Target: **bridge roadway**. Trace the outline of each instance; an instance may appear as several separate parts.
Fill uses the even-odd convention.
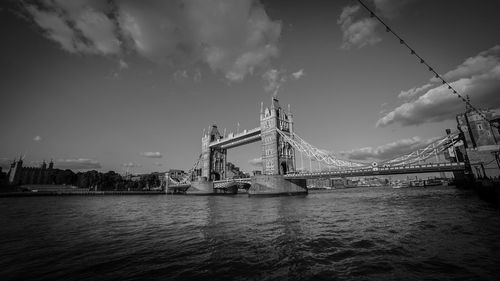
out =
[[[236,179],[226,179],[222,180],[214,181],[214,188],[225,188],[229,185],[231,185],[235,183],[244,184],[251,184],[251,178],[240,178]]]
[[[406,174],[423,173],[442,172],[465,171],[465,164],[461,162],[459,163],[447,163],[425,164],[387,167],[378,167],[359,169],[352,169],[337,171],[328,171],[304,173],[288,174],[284,175],[285,178],[290,179],[303,179],[331,177],[347,177],[368,176],[387,175]]]
[[[404,174],[425,173],[442,172],[465,171],[465,164],[461,162],[459,163],[447,163],[425,164],[400,166],[388,167],[378,167],[359,169],[353,169],[338,171],[328,171],[304,173],[288,174],[284,175],[284,178],[289,179],[304,179],[321,178],[344,177],[374,176]],[[229,179],[214,181],[214,188],[224,188],[231,183],[244,183],[251,184],[251,178],[241,178],[239,179]]]
[[[249,130],[244,130],[243,132],[236,134],[230,134],[226,137],[215,141],[210,143],[209,146],[211,148],[220,148],[227,149],[259,141],[261,140],[261,131],[260,127]]]

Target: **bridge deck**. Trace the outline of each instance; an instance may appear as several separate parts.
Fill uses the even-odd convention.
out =
[[[459,163],[446,163],[432,164],[412,165],[406,166],[386,167],[382,167],[359,169],[355,169],[339,171],[328,171],[308,173],[292,174],[283,175],[285,178],[294,179],[298,178],[302,179],[315,178],[338,177],[347,177],[366,176],[389,175],[402,174],[421,173],[444,172],[461,171],[465,170],[465,164],[461,162]]]
[[[258,141],[261,139],[261,131],[260,127],[249,130],[245,130],[241,133],[235,135],[231,135],[231,134],[227,137],[210,143],[208,147],[215,148],[215,147],[220,148],[227,149],[239,146]]]
[[[226,179],[222,180],[214,181],[214,188],[224,188],[232,184],[238,183],[241,184],[245,183],[247,184],[251,184],[251,178],[240,178],[238,179]]]

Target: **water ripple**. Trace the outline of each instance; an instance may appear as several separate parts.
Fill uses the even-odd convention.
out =
[[[312,193],[306,197],[252,198],[242,195],[222,197],[158,196],[50,197],[30,198],[0,198],[0,280],[173,280],[196,279],[239,280],[352,280],[496,280],[500,274],[500,235],[500,214],[497,209],[477,199],[473,194],[450,187],[436,187],[423,189],[364,188],[339,190],[329,193]]]

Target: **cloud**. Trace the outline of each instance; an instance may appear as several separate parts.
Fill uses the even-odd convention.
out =
[[[496,46],[487,51],[482,52],[475,57],[469,58],[461,65],[447,73],[448,77],[459,79],[449,83],[460,93],[469,95],[471,99],[471,103],[478,107],[495,109],[500,108],[500,65],[500,48]],[[463,101],[459,99],[445,85],[440,85],[428,90],[425,94],[413,101],[405,103],[394,109],[377,121],[376,127],[384,127],[393,124],[399,124],[403,126],[417,125],[430,122],[438,122],[446,120],[454,119],[457,114],[464,111],[465,105]],[[474,63],[476,61],[484,61],[481,65]]]
[[[267,92],[271,92],[274,94],[272,95],[277,95],[278,92],[282,85],[286,82],[287,78],[285,70],[269,69],[269,70],[265,72],[262,76],[262,77],[265,82],[264,90]]]
[[[405,6],[411,2],[415,1],[413,0],[373,0],[374,3],[376,7],[377,12],[381,15],[388,18],[394,18],[400,15],[401,11]]]
[[[101,168],[101,164],[97,161],[91,159],[81,158],[76,158],[74,159],[59,159],[55,161],[54,166],[56,168],[61,169],[82,170],[99,169]]]
[[[300,70],[293,73],[290,75],[295,79],[299,79],[305,75],[305,73],[303,69],[300,69]]]
[[[140,154],[142,156],[148,158],[161,158],[163,157],[161,153],[159,152],[144,152]]]
[[[339,153],[342,156],[347,158],[351,160],[387,160],[403,154],[409,153],[425,146],[429,144],[436,139],[435,138],[423,140],[416,136],[412,138],[402,139],[386,144],[379,146],[375,148],[371,147],[366,147],[352,150],[348,151],[343,151]]]
[[[257,168],[261,168],[262,166],[262,158],[256,158],[249,160],[248,163],[253,166]]]
[[[473,76],[478,75],[491,71],[500,64],[500,45],[496,45],[488,50],[481,52],[476,56],[467,58],[461,65],[443,75],[444,80],[457,80],[463,78],[468,78]],[[436,82],[440,82],[440,80],[434,78],[430,81]]]
[[[137,1],[132,0],[114,1],[82,0],[69,1],[59,0],[42,0],[33,4],[25,4],[25,11],[41,29],[46,37],[58,43],[63,50],[74,53],[122,57],[127,54],[133,53],[159,64],[178,65],[193,65],[197,63],[205,63],[215,72],[221,72],[229,81],[240,81],[257,69],[268,65],[271,60],[279,55],[278,44],[281,32],[281,23],[270,19],[259,1],[251,0],[228,1],[224,0],[182,0],[165,1],[159,0]]]
[[[38,142],[42,140],[42,137],[38,135],[34,137],[33,140],[33,141]]]
[[[341,49],[349,50],[354,47],[361,48],[367,46],[376,44],[382,40],[376,29],[380,24],[377,19],[366,16],[367,12],[359,5],[355,5],[353,6],[345,6],[337,20],[337,24],[339,25],[343,35]],[[413,0],[373,0],[377,14],[382,17],[393,18],[399,15],[402,9]]]
[[[342,12],[337,21],[337,24],[339,24],[343,35],[343,39],[341,49],[349,49],[355,46],[359,48],[369,45],[373,45],[381,41],[381,39],[375,31],[378,23],[374,18],[369,18],[355,19],[355,15],[360,9],[359,5],[355,6],[347,6],[343,8]]]
[[[120,70],[124,69],[128,69],[129,67],[129,66],[126,61],[122,60],[124,59],[119,59],[118,64],[118,66]]]
[[[140,167],[143,165],[133,163],[131,162],[127,163],[123,163],[122,166],[128,168]]]
[[[271,92],[276,95],[284,84],[291,79],[295,80],[299,79],[305,75],[305,73],[303,69],[290,74],[287,73],[286,69],[280,69],[282,70],[274,69],[269,69],[261,76],[265,83],[264,88],[265,92]]]
[[[195,69],[193,76],[193,81],[196,83],[200,83],[202,80],[202,74],[200,70],[201,69]]]
[[[107,55],[120,53],[121,49],[120,45],[121,43],[116,34],[117,28],[114,22],[106,14],[106,7],[96,1],[67,1],[57,0],[53,1],[45,0],[41,2],[41,7],[30,5],[26,6],[26,10],[32,17],[35,23],[39,25],[45,32],[45,36],[59,43],[63,49],[71,53],[96,54]]]
[[[433,86],[433,85],[429,83],[419,87],[414,87],[410,89],[405,91],[401,91],[399,95],[398,94],[398,98],[403,99],[410,99],[425,91]]]
[[[185,70],[179,70],[175,71],[173,75],[173,79],[176,81],[183,81],[188,79],[188,71],[184,69]]]

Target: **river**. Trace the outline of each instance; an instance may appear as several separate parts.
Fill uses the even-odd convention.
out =
[[[392,189],[387,187],[344,189],[296,197],[250,198],[245,195],[221,196],[176,196],[172,195],[118,196],[80,196],[0,198],[0,280],[179,280],[194,279],[217,280],[419,280],[496,280],[500,275],[500,212],[498,208],[477,198],[473,192],[445,186],[427,188]]]

